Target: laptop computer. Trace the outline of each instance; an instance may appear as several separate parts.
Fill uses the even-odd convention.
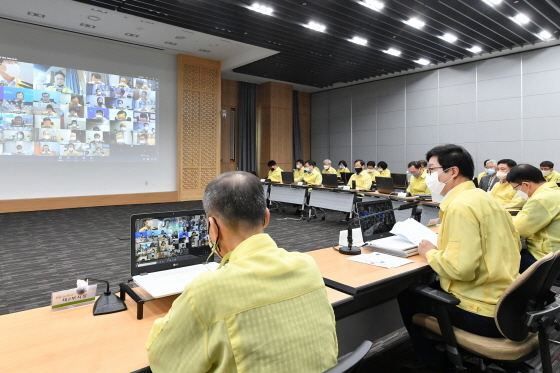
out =
[[[323,186],[328,187],[337,188],[338,186],[338,178],[336,174],[322,174],[322,182]]]
[[[393,180],[393,184],[395,188],[406,189],[408,185],[407,180],[407,175],[405,174],[395,173],[391,173],[391,176]]]
[[[207,228],[207,220],[203,210],[187,210],[181,211],[137,214],[131,216],[131,273],[133,281],[155,298],[182,293],[186,285],[200,274],[217,268],[218,264],[214,262],[212,257],[206,265],[207,258],[211,252]]]
[[[341,179],[344,183],[344,185],[347,185],[349,180],[353,174],[354,173],[348,172],[340,172],[340,177]]]
[[[395,192],[395,189],[392,178],[382,177],[376,176],[376,186],[377,190],[381,193],[390,194]]]
[[[284,172],[281,172],[282,183],[294,183],[294,179],[293,172],[288,172],[282,171]]]
[[[392,229],[396,222],[394,211],[388,211],[388,212],[374,216],[370,219],[363,219],[359,221],[364,243],[365,242],[394,235],[389,231]],[[377,199],[377,200],[365,202],[360,202],[356,204],[358,218],[361,217],[392,209],[393,208],[391,200],[387,199]]]

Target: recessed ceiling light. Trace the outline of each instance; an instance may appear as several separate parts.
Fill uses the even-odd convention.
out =
[[[526,16],[526,15],[522,13],[519,13],[515,16],[510,18],[513,20],[513,21],[521,25],[527,24],[530,20],[530,18]]]
[[[486,4],[493,6],[498,5],[503,1],[501,0],[481,0],[486,3],[488,3]]]
[[[384,5],[382,2],[375,0],[363,0],[358,3],[369,8],[377,11],[381,11],[382,8],[383,10]]]
[[[422,58],[419,59],[414,61],[414,62],[425,66],[430,64],[430,61],[426,59]]]
[[[544,30],[537,34],[537,35],[540,39],[545,40],[553,39],[551,38],[553,37],[551,33],[545,30]]]
[[[31,16],[33,16],[41,18],[45,18],[45,15],[37,13],[31,12],[26,13]]]
[[[93,25],[92,25],[84,23],[80,23],[80,26],[90,28],[94,28],[97,26]]]
[[[262,14],[269,15],[270,15],[273,13],[273,9],[270,7],[257,3],[253,3],[252,5],[247,8],[249,9]]]
[[[389,48],[388,50],[384,50],[383,52],[394,56],[400,56],[401,53],[402,52],[393,48]]]
[[[139,35],[130,33],[125,33],[126,36],[133,37],[139,37]]]
[[[466,50],[470,50],[469,51],[476,54],[482,52],[482,49],[478,46],[474,46],[469,49]]]
[[[440,38],[448,42],[454,43],[453,42],[457,41],[457,37],[455,35],[448,33],[447,33],[442,36],[440,36]]]
[[[418,29],[422,28],[425,24],[426,23],[416,18],[412,18],[410,19],[404,22],[404,23],[409,25]]]
[[[326,30],[326,26],[313,21],[311,21],[307,24],[303,26],[305,27],[316,31],[323,32]]]
[[[351,39],[349,39],[349,41],[360,45],[367,45],[368,42],[367,39],[362,38],[357,36],[355,36]]]

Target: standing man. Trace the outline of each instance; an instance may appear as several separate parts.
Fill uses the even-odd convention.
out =
[[[514,225],[521,237],[526,238],[527,250],[521,250],[521,259],[520,272],[525,271],[529,266],[549,253],[560,250],[560,189],[557,185],[546,182],[540,169],[528,164],[521,164],[512,168],[507,176],[507,180],[519,196],[527,201],[520,212],[512,218]]]
[[[347,184],[347,185],[352,187],[352,182],[355,181],[356,189],[363,190],[370,190],[372,183],[372,179],[369,174],[365,169],[365,163],[362,159],[357,159],[354,163],[355,174],[351,176]]]
[[[334,316],[321,275],[313,259],[304,254],[280,249],[264,229],[269,224],[270,216],[259,180],[247,172],[228,172],[218,176],[206,188],[203,199],[204,208],[208,217],[208,236],[214,252],[223,258],[218,270],[205,272],[193,280],[175,302],[166,317],[156,320],[146,343],[150,367],[155,372],[248,372],[252,371],[285,373],[298,372],[320,373],[337,364],[337,343]]]
[[[496,176],[500,181],[494,185],[490,193],[500,204],[506,208],[513,208],[522,207],[525,201],[517,195],[515,191],[507,181],[506,177],[509,171],[518,164],[514,160],[508,159],[503,159],[497,162],[497,171]]]
[[[281,173],[283,171],[277,164],[274,160],[270,160],[267,165],[270,169],[267,178],[269,179],[273,182],[282,182],[282,178]]]
[[[429,265],[439,275],[440,283],[432,286],[452,294],[462,302],[457,306],[449,306],[449,314],[453,325],[466,331],[492,338],[503,338],[494,321],[494,313],[498,300],[507,287],[513,282],[518,275],[520,256],[520,243],[518,234],[507,211],[492,197],[476,187],[472,181],[474,174],[474,164],[471,156],[462,146],[450,144],[435,147],[427,153],[428,165],[427,184],[433,195],[445,196],[440,207],[441,226],[439,230],[437,247],[425,239],[418,246],[418,254],[427,260]],[[419,360],[423,364],[443,368],[446,363],[446,354],[437,350],[435,341],[423,337],[421,328],[412,323],[412,316],[417,313],[434,314],[431,305],[425,298],[406,289],[398,298],[401,314]]]
[[[497,167],[497,162],[494,160],[488,160],[485,164],[486,169],[485,170],[486,176],[483,176],[479,181],[478,187],[486,192],[490,192],[494,185],[500,180],[496,177]]]
[[[550,161],[544,161],[540,163],[540,168],[544,177],[547,182],[556,184],[560,182],[560,173],[554,170],[554,164]]]
[[[432,194],[426,184],[426,179],[427,173],[422,167],[419,162],[415,161],[411,161],[408,165],[408,170],[410,173],[411,177],[409,181],[409,185],[406,191],[412,195],[427,195]]]
[[[333,168],[331,166],[332,162],[328,159],[325,159],[323,162],[323,168],[322,173],[325,174],[335,174],[338,172]]]

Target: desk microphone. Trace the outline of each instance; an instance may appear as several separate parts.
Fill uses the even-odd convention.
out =
[[[358,255],[362,253],[359,247],[353,246],[352,229],[352,224],[358,221],[374,217],[375,216],[393,211],[410,209],[416,207],[419,203],[419,201],[414,201],[412,202],[406,203],[398,207],[382,211],[369,214],[354,218],[349,222],[347,229],[348,230],[347,237],[348,246],[342,247],[339,249],[339,253],[346,255]]]
[[[88,288],[88,281],[91,280],[97,282],[106,283],[107,287],[105,291],[96,301],[93,308],[93,316],[107,314],[128,310],[126,305],[121,298],[118,297],[110,291],[110,285],[108,281],[95,279],[91,278],[86,278],[83,280],[78,280],[77,283],[76,293],[80,295],[85,293]]]

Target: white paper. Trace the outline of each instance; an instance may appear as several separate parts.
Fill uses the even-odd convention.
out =
[[[353,246],[360,246],[364,245],[363,237],[362,235],[361,228],[353,228],[352,231]],[[348,244],[347,235],[348,237],[348,230],[346,229],[341,231],[340,230],[339,239],[339,245],[342,246],[347,246]]]
[[[386,268],[394,268],[414,262],[411,260],[394,256],[375,252],[368,254],[363,254],[347,258],[349,260],[357,262],[376,266]]]
[[[379,239],[366,242],[366,244],[373,247],[377,247],[390,249],[395,250],[407,250],[418,246],[410,242],[411,241],[404,237],[400,236],[391,236]]]
[[[401,236],[407,239],[415,245],[419,245],[422,240],[427,240],[437,247],[437,234],[417,221],[411,218],[404,221],[396,223],[390,233]]]

